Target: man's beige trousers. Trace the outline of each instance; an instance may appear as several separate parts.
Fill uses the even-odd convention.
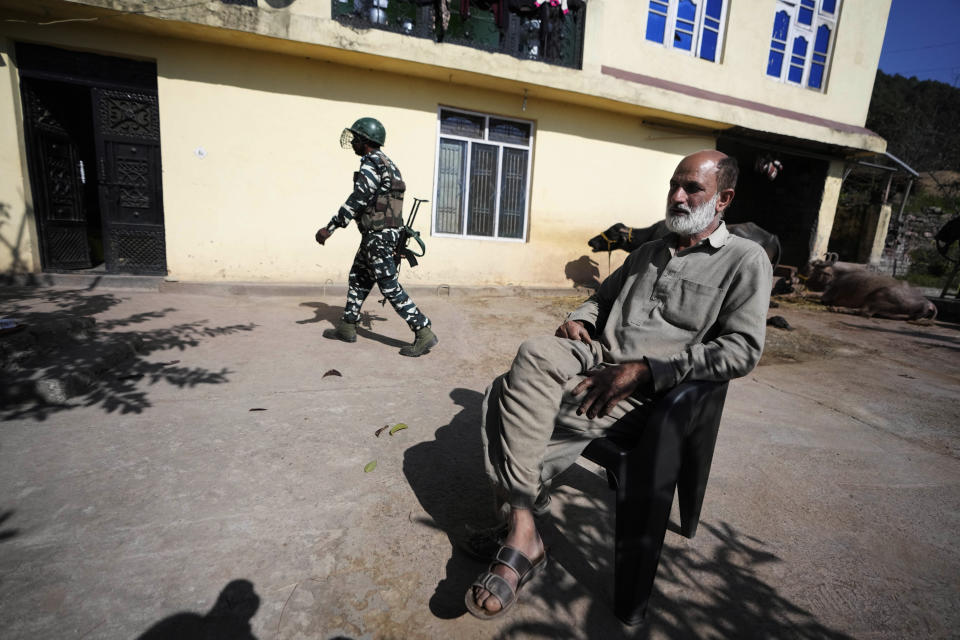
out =
[[[571,392],[589,371],[604,366],[600,344],[546,336],[529,339],[521,345],[508,373],[499,376],[487,389],[482,406],[482,432],[486,471],[497,488],[499,498],[512,506],[540,511],[545,509],[549,499],[548,492],[552,479],[573,464],[591,440],[629,427],[630,423],[614,426],[625,415],[634,411],[643,413],[643,399],[632,396],[621,402],[606,416],[592,419],[576,413],[584,393],[577,399]]]

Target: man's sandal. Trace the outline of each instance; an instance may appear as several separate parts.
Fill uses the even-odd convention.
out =
[[[543,555],[536,563],[532,563],[526,555],[519,551],[510,547],[503,546],[498,551],[495,558],[486,571],[477,578],[468,590],[465,596],[465,604],[469,612],[476,617],[485,620],[496,618],[502,615],[515,604],[519,590],[547,565],[547,554],[545,550]],[[475,591],[477,587],[484,589],[499,600],[501,607],[497,612],[489,612],[476,602]],[[492,572],[496,564],[503,564],[519,576],[517,586],[515,590],[506,579]]]

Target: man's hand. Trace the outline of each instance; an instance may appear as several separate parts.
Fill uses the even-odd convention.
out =
[[[651,379],[650,371],[645,361],[638,361],[606,367],[586,373],[587,377],[572,390],[575,396],[587,392],[577,411],[578,416],[586,413],[589,419],[605,416],[620,402],[632,394],[637,388],[647,384]]]
[[[325,227],[320,229],[316,232],[315,239],[320,245],[324,245],[326,240],[333,234]]]
[[[592,343],[589,332],[581,321],[572,320],[568,320],[561,325],[556,331],[555,336],[568,339],[582,341],[588,344]]]

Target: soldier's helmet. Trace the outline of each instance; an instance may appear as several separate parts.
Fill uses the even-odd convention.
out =
[[[362,117],[354,122],[353,125],[343,130],[340,141],[343,148],[351,148],[354,139],[358,138],[362,141],[368,141],[379,147],[385,143],[386,132],[382,124],[376,119],[369,117]]]

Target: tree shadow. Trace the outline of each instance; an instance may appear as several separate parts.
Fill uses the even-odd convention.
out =
[[[585,254],[576,260],[566,263],[564,270],[565,277],[573,281],[574,286],[590,288],[596,290],[600,285],[600,272],[598,267],[598,263]]]
[[[386,322],[387,318],[368,311],[361,311],[360,321],[357,328],[358,336],[393,347],[403,347],[409,343],[377,333],[372,330],[374,322]],[[326,322],[334,327],[343,314],[343,306],[334,306],[321,302],[303,302],[298,306],[314,308],[314,317],[296,321],[297,324],[308,324]]]
[[[182,351],[199,345],[203,340],[253,330],[257,325],[252,323],[212,327],[205,320],[178,324],[165,328],[136,331],[117,330],[166,317],[176,310],[169,308],[96,323],[91,317],[123,301],[112,294],[90,294],[83,290],[38,290],[22,288],[2,290],[0,299],[10,311],[7,317],[16,321],[22,329],[0,337],[0,421],[28,418],[44,420],[52,414],[80,407],[100,406],[106,412],[139,413],[152,406],[145,388],[163,382],[182,388],[229,382],[230,371],[225,368],[214,370],[201,367],[181,367],[176,359],[164,362],[150,362],[147,357],[160,351]]]
[[[614,501],[604,479],[576,465],[562,475],[555,486],[553,516],[540,523],[545,543],[550,545],[552,560],[574,578],[573,584],[558,578],[543,581],[538,593],[558,620],[588,593],[587,610],[577,626],[587,637],[644,638],[651,633],[676,640],[698,638],[783,638],[849,640],[850,636],[820,624],[812,614],[784,597],[759,575],[766,565],[781,562],[760,539],[739,532],[728,523],[713,524],[701,522],[699,544],[705,533],[711,537],[703,544],[688,546],[675,537],[679,527],[672,521],[665,543],[645,625],[627,627],[616,619],[613,612]],[[502,629],[499,638],[551,637],[579,637],[575,629],[558,623],[534,630],[523,622]]]
[[[0,288],[0,302],[3,306],[4,317],[15,319],[19,322],[28,325],[35,324],[44,321],[95,315],[103,312],[121,303],[122,299],[111,293],[91,293],[94,284],[85,289],[58,289],[38,288],[33,286]],[[36,310],[39,305],[44,310]]]
[[[260,600],[250,580],[238,579],[230,582],[224,587],[210,611],[205,614],[190,612],[180,612],[159,621],[137,638],[139,640],[257,640],[252,632],[250,622],[259,608]]]

